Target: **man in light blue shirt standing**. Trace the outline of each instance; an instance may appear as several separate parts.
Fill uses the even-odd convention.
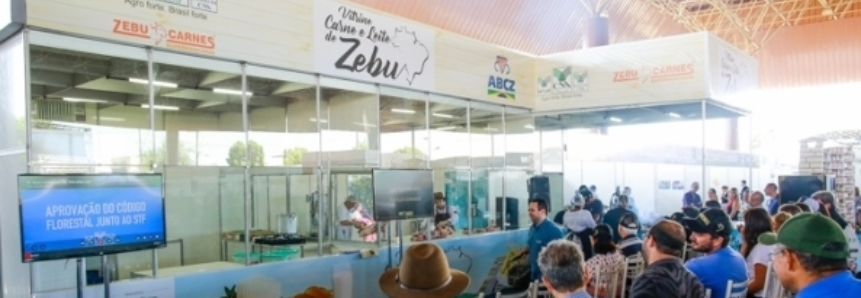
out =
[[[743,256],[736,251],[728,247],[733,228],[730,218],[723,210],[708,208],[695,218],[685,218],[685,224],[692,232],[690,239],[693,250],[708,255],[688,261],[685,266],[698,278],[707,289],[711,290],[711,297],[726,297],[728,280],[737,283],[748,282],[748,274],[746,262]]]

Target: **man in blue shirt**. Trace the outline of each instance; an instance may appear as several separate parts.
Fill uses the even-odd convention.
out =
[[[766,196],[768,197],[767,202],[767,207],[769,212],[772,216],[777,214],[779,210],[780,203],[780,199],[778,193],[777,185],[774,183],[768,183],[764,190]]]
[[[693,182],[690,191],[685,193],[683,199],[683,203],[682,207],[692,207],[696,209],[702,208],[703,206],[702,200],[700,196],[697,192],[699,188],[699,182]]]
[[[562,230],[547,218],[548,205],[546,200],[534,198],[529,200],[529,205],[528,210],[529,216],[533,224],[530,228],[529,233],[527,249],[524,253],[528,253],[531,270],[531,277],[533,281],[542,279],[542,275],[538,265],[538,258],[541,251],[546,245],[555,240],[565,238]]]
[[[748,273],[745,259],[736,251],[728,247],[733,228],[732,223],[728,215],[722,210],[708,208],[695,218],[685,218],[685,223],[692,232],[690,239],[693,250],[708,255],[690,260],[685,265],[693,274],[697,276],[705,287],[711,290],[711,297],[725,297],[726,295],[728,281],[732,280],[735,283],[748,282]]]
[[[791,218],[785,222],[777,234],[773,233],[767,233],[759,236],[759,242],[766,245],[775,245],[772,255],[775,274],[783,287],[794,294],[796,298],[833,297],[861,297],[861,281],[853,277],[848,269],[849,247],[844,231],[831,219],[823,215],[814,213],[801,213]]]

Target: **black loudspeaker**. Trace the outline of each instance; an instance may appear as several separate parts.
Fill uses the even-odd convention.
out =
[[[827,189],[827,177],[824,175],[790,175],[788,176],[779,176],[778,179],[780,199],[781,204],[794,203],[799,201],[803,197],[809,197],[815,192]]]
[[[503,197],[496,197],[496,223],[497,227],[501,230],[515,230],[519,229],[518,199],[510,197],[505,199],[505,212],[502,211],[503,205]]]
[[[545,199],[549,209],[551,204],[550,189],[550,185],[548,176],[533,176],[527,180],[527,187],[530,199],[533,198],[541,198]],[[548,210],[549,215],[550,210]]]

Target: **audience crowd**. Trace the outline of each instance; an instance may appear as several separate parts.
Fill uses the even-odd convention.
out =
[[[828,191],[817,192],[800,202],[782,204],[776,183],[768,183],[762,191],[753,190],[743,180],[740,188],[723,186],[721,195],[709,188],[705,202],[698,194],[699,184],[695,182],[682,198],[683,209],[644,228],[631,204],[630,188],[614,193],[607,211],[594,193],[594,187],[581,186],[570,206],[556,214],[552,221],[547,218],[547,201],[538,198],[530,200],[529,211],[533,224],[530,229],[528,246],[522,255],[529,256],[533,279],[540,292],[558,298],[605,297],[658,298],[707,297],[716,298],[773,297],[777,298],[846,297],[861,297],[861,282],[855,274],[858,245],[854,230],[861,229],[861,195],[855,217],[847,221],[837,212],[834,194]]]

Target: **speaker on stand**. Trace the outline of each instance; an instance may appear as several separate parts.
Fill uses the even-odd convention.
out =
[[[541,175],[536,176],[530,177],[527,181],[527,187],[530,199],[535,198],[541,198],[545,200],[548,207],[548,215],[551,211],[550,209],[551,203],[550,188],[549,177]]]

